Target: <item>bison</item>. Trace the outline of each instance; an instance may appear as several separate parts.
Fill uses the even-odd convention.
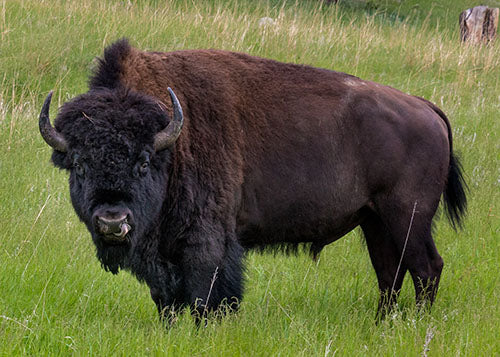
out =
[[[415,288],[417,303],[430,306],[435,299],[443,264],[432,237],[432,222],[442,195],[452,226],[460,224],[466,209],[466,187],[459,162],[452,150],[452,131],[446,115],[431,102],[376,83],[338,72],[218,50],[185,50],[165,53],[139,51],[123,38],[106,49],[89,81],[89,91],[66,103],[60,108],[53,128],[49,119],[50,93],[43,105],[39,120],[41,136],[53,148],[52,161],[55,166],[68,171],[71,201],[78,216],[90,232],[100,261],[105,269],[115,274],[121,269],[127,270],[148,285],[161,317],[171,316],[165,311],[178,311],[188,306],[199,315],[218,309],[225,303],[236,307],[242,296],[242,271],[245,252],[251,248],[295,250],[305,244],[315,257],[324,247],[361,225],[380,290],[378,316],[383,316],[395,302],[406,272],[410,272]]]

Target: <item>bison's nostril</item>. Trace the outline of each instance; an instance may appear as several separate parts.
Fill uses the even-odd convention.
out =
[[[126,235],[130,230],[131,229],[130,225],[124,222],[124,223],[121,224],[120,228],[120,232],[114,232],[113,234],[118,237],[122,238],[126,236]]]

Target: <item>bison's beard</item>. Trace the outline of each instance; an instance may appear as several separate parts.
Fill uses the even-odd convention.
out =
[[[125,268],[128,257],[130,250],[130,243],[128,242],[124,244],[116,245],[111,245],[105,244],[99,240],[93,240],[96,244],[97,252],[97,257],[105,270],[117,274],[119,270]]]

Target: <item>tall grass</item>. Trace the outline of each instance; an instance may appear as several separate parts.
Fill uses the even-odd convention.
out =
[[[457,31],[451,24],[462,8],[450,1],[442,20],[420,7],[413,12],[410,1],[404,1],[396,14],[388,12],[392,3],[368,12],[365,7],[325,6],[318,1],[211,0],[203,1],[42,1],[0,0],[0,210],[0,355],[78,354],[117,355],[149,354],[200,355],[417,355],[498,355],[500,350],[499,207],[500,170],[499,159],[500,65],[499,44],[478,47],[460,46]],[[436,304],[430,314],[419,314],[413,309],[414,296],[411,279],[405,280],[398,310],[379,326],[373,322],[378,295],[376,279],[359,230],[326,248],[317,264],[304,255],[288,257],[248,254],[246,294],[239,313],[210,321],[206,327],[198,329],[188,315],[181,316],[175,327],[167,331],[159,322],[147,288],[126,273],[113,276],[100,269],[90,237],[73,212],[69,200],[66,174],[49,166],[50,151],[38,134],[37,119],[42,100],[50,89],[55,90],[58,105],[86,89],[86,78],[103,48],[113,40],[127,36],[138,48],[165,51],[187,48],[219,48],[343,71],[386,84],[436,102],[448,115],[454,128],[455,148],[461,155],[470,189],[470,207],[464,230],[455,233],[443,218],[437,221],[434,239],[446,263]],[[272,17],[273,24],[258,26],[261,17]]]

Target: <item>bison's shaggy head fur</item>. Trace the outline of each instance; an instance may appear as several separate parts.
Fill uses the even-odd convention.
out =
[[[105,268],[115,273],[128,264],[127,258],[129,251],[138,244],[137,239],[148,234],[156,226],[151,222],[158,222],[165,198],[168,181],[169,164],[172,154],[169,149],[157,152],[153,149],[154,135],[168,124],[168,116],[161,104],[149,97],[129,90],[113,89],[94,89],[63,105],[55,122],[56,130],[62,134],[67,141],[69,150],[65,153],[55,150],[51,159],[55,165],[70,172],[69,178],[71,199],[78,216],[87,226],[97,247],[98,256]],[[96,229],[95,211],[109,206],[124,207],[131,212],[129,219],[132,230],[127,235],[127,239],[119,244],[107,244]]]

